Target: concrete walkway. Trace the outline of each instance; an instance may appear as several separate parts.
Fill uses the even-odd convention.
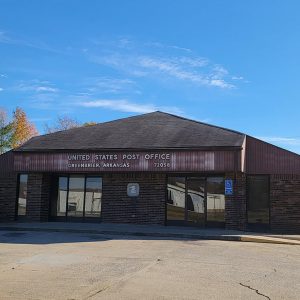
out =
[[[142,236],[174,239],[178,239],[182,238],[200,240],[198,239],[211,240],[236,241],[247,242],[268,243],[279,244],[296,245],[300,246],[300,235],[279,235],[267,233],[254,233],[221,229],[205,229],[189,227],[166,226],[144,225],[115,224],[107,223],[79,223],[61,222],[29,223],[19,223],[4,223],[0,224],[0,230],[23,231],[34,231],[57,232],[86,233],[112,235]]]

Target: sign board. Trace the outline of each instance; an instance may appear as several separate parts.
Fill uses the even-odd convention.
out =
[[[127,186],[127,195],[130,197],[138,197],[139,195],[139,184],[137,183],[129,183]]]
[[[226,179],[225,182],[225,195],[233,195],[233,180],[230,179]]]
[[[44,172],[114,172],[170,172],[195,172],[222,171],[224,167],[224,157],[230,161],[226,161],[226,168],[234,167],[234,152],[218,151],[202,151],[198,150],[188,151],[154,150],[148,151],[127,151],[79,152],[54,152],[42,153],[24,152],[14,153],[14,170],[18,172],[27,172],[31,171]]]

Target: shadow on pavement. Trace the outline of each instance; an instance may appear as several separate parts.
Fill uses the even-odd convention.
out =
[[[58,232],[24,231],[0,231],[0,248],[2,244],[45,244],[68,243],[89,242],[96,242],[112,240],[177,240],[181,240],[186,241],[191,240],[195,241],[195,239],[164,237],[141,236],[131,235],[120,235],[98,234],[78,233]]]

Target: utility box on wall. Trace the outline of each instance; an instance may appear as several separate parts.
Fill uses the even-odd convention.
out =
[[[127,188],[127,196],[132,197],[138,197],[139,195],[139,189],[140,191],[139,184],[137,183],[128,183]]]

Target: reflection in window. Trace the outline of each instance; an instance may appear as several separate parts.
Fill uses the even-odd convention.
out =
[[[269,225],[269,180],[268,176],[262,176],[247,176],[248,200],[247,208],[248,212],[248,224],[258,224]]]
[[[185,177],[169,177],[168,179],[167,190],[168,194],[167,205],[167,220],[184,220],[185,218]]]
[[[85,216],[88,217],[98,217],[100,216],[101,208],[102,188],[102,178],[98,177],[87,177],[86,180],[85,202]]]
[[[17,211],[19,216],[24,216],[26,215],[26,211],[27,193],[27,189],[28,175],[26,174],[20,174],[19,179],[19,184],[18,203],[18,209]]]
[[[70,216],[82,217],[83,215],[84,194],[85,178],[84,176],[72,175],[69,178],[69,187],[67,211],[67,215]]]
[[[205,180],[204,180],[200,178],[189,178],[187,182],[188,189],[187,190],[187,205],[188,217],[188,221],[194,223],[200,223],[204,224],[205,220],[205,211],[204,207],[205,201]]]
[[[58,190],[57,209],[57,216],[65,216],[66,212],[67,197],[68,183],[68,178],[66,177],[59,177]]]
[[[56,188],[57,194],[54,195],[51,200],[51,216],[55,218],[56,217],[88,217],[101,217],[101,212],[102,184],[102,177],[79,175],[70,175],[68,176],[59,176],[57,179],[57,186]]]
[[[207,221],[210,222],[222,223],[225,222],[225,205],[224,184],[224,178],[222,177],[208,177],[207,180]]]

